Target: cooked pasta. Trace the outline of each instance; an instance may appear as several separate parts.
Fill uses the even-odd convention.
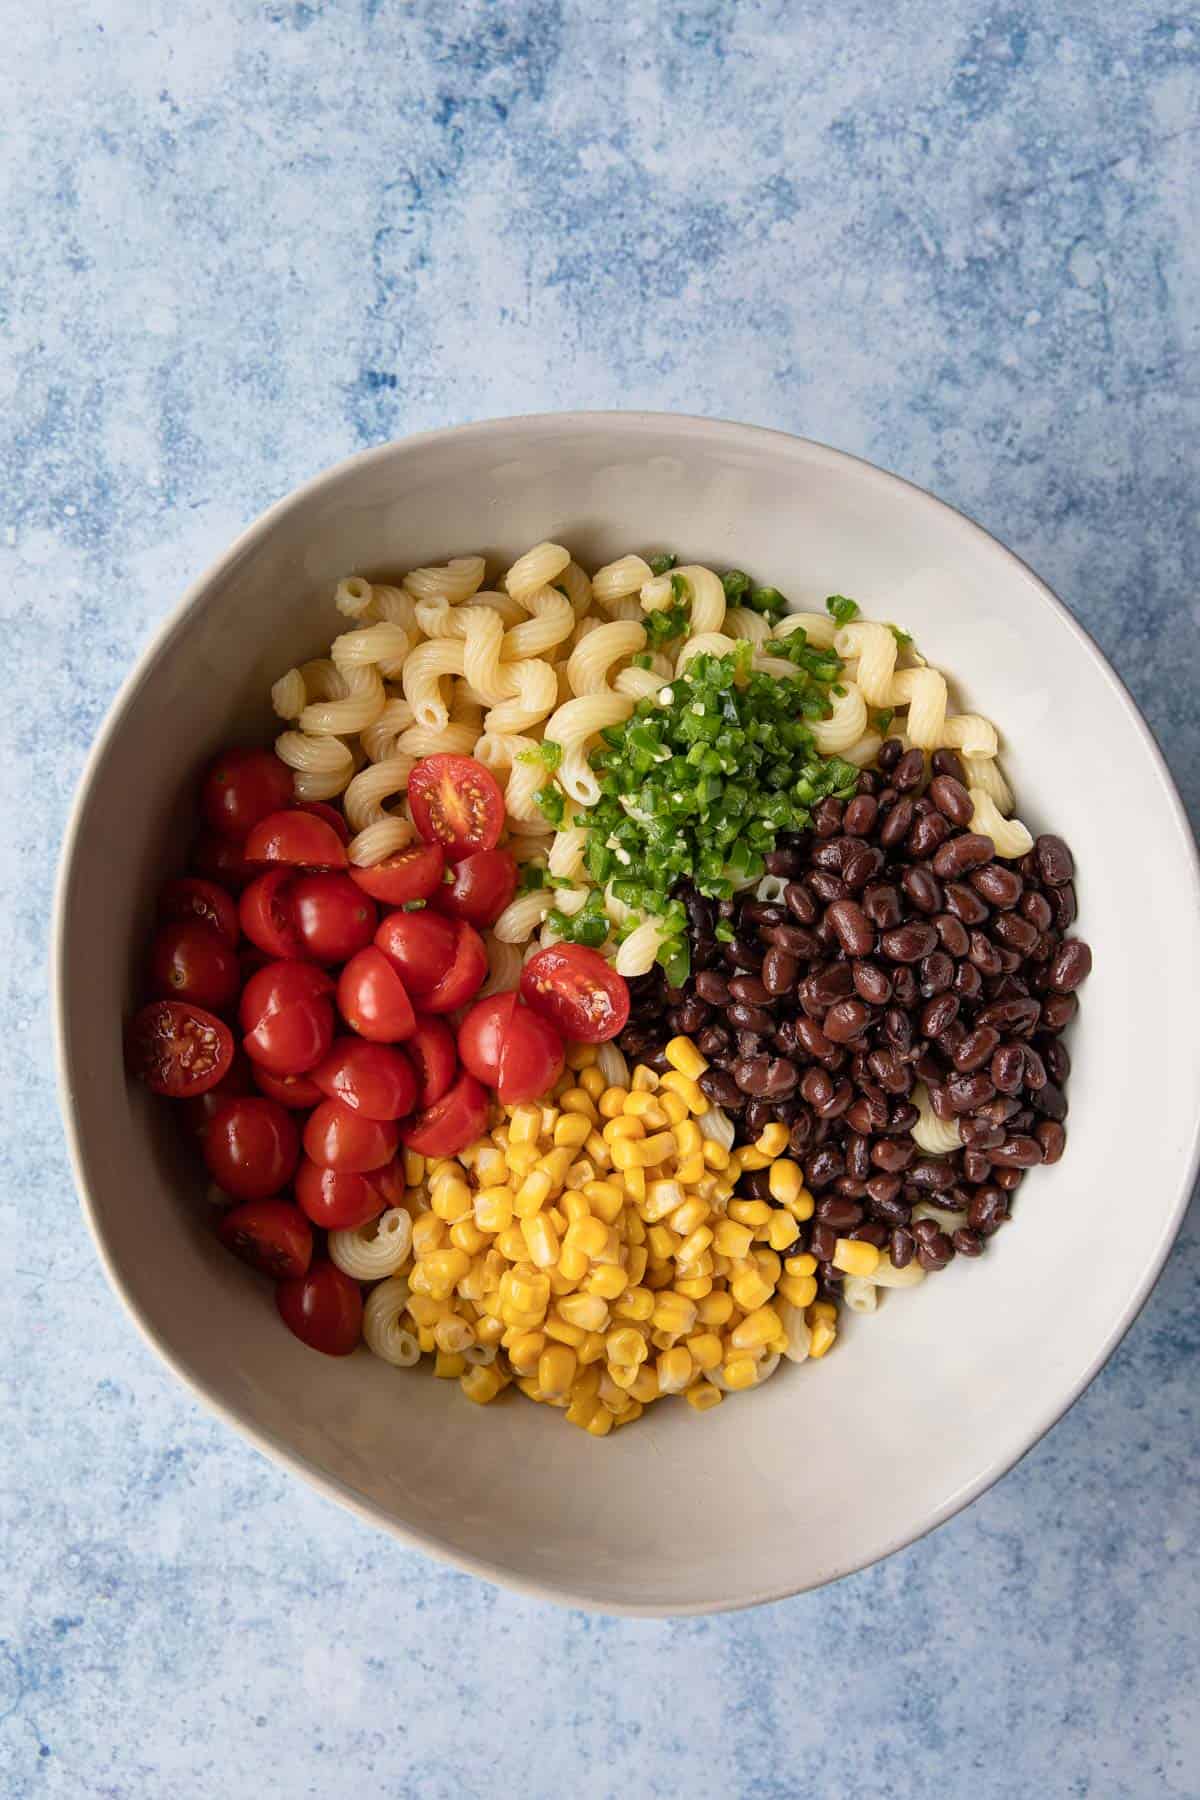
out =
[[[684,565],[671,572],[684,581],[690,601],[690,634],[703,635],[720,631],[726,614],[726,600],[723,584],[713,571],[701,565]]]
[[[512,662],[531,657],[543,657],[570,637],[575,628],[576,616],[569,600],[552,587],[541,587],[526,595],[523,602],[531,616],[510,628],[504,636],[501,655],[504,662]]]
[[[382,802],[405,792],[416,757],[398,753],[378,763],[368,765],[354,777],[346,788],[343,803],[347,820],[355,834],[346,850],[350,860],[358,866],[369,867],[410,844],[415,834],[411,822],[402,816],[387,813]]]
[[[856,683],[868,706],[885,709],[894,704],[892,697],[892,684],[898,653],[898,645],[894,634],[884,625],[867,621],[855,621],[837,631],[833,639],[833,648],[845,661],[857,657]]]
[[[847,1274],[842,1280],[842,1297],[848,1308],[852,1311],[863,1313],[872,1313],[876,1311],[878,1303],[878,1286],[867,1277]]]
[[[655,699],[663,685],[663,677],[654,671],[635,667],[629,667],[618,672],[613,681],[613,689],[618,693],[626,696],[635,702],[645,699]]]
[[[489,932],[484,939],[488,962],[488,977],[478,993],[480,998],[493,994],[513,990],[519,983],[523,961],[521,952],[517,944],[504,942],[495,936],[494,932]]]
[[[1012,811],[1014,802],[1010,787],[996,760],[989,758],[979,757],[963,752],[960,756],[968,788],[982,790],[992,801],[1000,812],[1006,816]]]
[[[611,612],[614,602],[639,594],[644,585],[654,577],[650,566],[638,555],[627,555],[595,572],[592,578],[592,592],[595,603],[604,612]]]
[[[588,836],[586,826],[569,826],[556,832],[551,844],[548,860],[548,868],[551,875],[561,880],[573,880],[582,873]]]
[[[416,568],[404,576],[403,587],[411,595],[421,600],[437,595],[444,596],[452,605],[460,603],[476,593],[484,580],[485,564],[483,557],[473,555],[450,559],[446,565]]]
[[[555,706],[558,698],[558,680],[554,667],[540,658],[511,665],[514,693],[490,708],[484,720],[485,730],[490,733],[521,733],[540,723]]]
[[[723,627],[725,633],[737,640],[746,640],[759,647],[771,637],[771,628],[766,618],[760,613],[746,607],[732,607],[727,610],[724,618]]]
[[[613,963],[618,973],[626,977],[633,977],[645,974],[653,967],[664,936],[663,929],[655,919],[647,919],[637,926],[619,946]]]
[[[1034,840],[1031,833],[1018,818],[1005,819],[988,792],[979,786],[968,790],[974,809],[968,829],[991,839],[997,856],[1008,858],[1018,858],[1025,855],[1033,848]]]
[[[515,599],[525,601],[529,595],[555,581],[570,563],[570,553],[561,546],[550,542],[542,542],[525,552],[509,569],[505,578],[506,591]]]
[[[271,688],[271,701],[274,710],[279,717],[288,720],[298,719],[308,699],[306,684],[299,668],[292,668],[276,681]]]
[[[513,899],[498,917],[492,928],[495,937],[505,944],[524,944],[541,924],[552,904],[552,894],[547,889],[532,890]]]
[[[973,757],[992,758],[998,754],[998,740],[995,728],[989,721],[976,714],[964,714],[946,718],[940,747],[951,748],[968,754]]]
[[[328,1234],[329,1257],[344,1273],[359,1281],[377,1281],[396,1274],[409,1258],[412,1242],[412,1222],[410,1214],[402,1206],[385,1210],[377,1219],[354,1229],[333,1229]]]
[[[846,684],[842,695],[831,695],[831,716],[827,719],[810,721],[810,728],[818,750],[825,755],[837,755],[861,740],[867,724],[867,709],[861,693],[853,684]]]
[[[628,1062],[617,1044],[611,1041],[597,1045],[597,1065],[607,1085],[625,1087],[629,1085],[630,1073]]]
[[[735,1129],[733,1120],[721,1107],[710,1104],[705,1112],[699,1115],[697,1120],[702,1136],[727,1150],[731,1149],[735,1139]]]
[[[722,656],[729,654],[737,648],[736,641],[720,632],[713,632],[691,636],[681,648],[676,659],[675,672],[680,674],[694,658],[701,655]]]
[[[804,630],[809,644],[819,649],[833,649],[838,628],[834,619],[826,614],[799,611],[788,614],[773,627],[774,637],[787,637],[799,628]]]
[[[464,674],[464,647],[461,640],[434,639],[416,646],[406,659],[402,676],[404,696],[412,708],[415,722],[429,729],[444,730],[449,721],[449,706],[439,686],[443,677]]]
[[[380,1282],[366,1297],[363,1310],[363,1338],[369,1349],[377,1356],[396,1367],[412,1367],[418,1362],[421,1354],[418,1339],[403,1323],[408,1308],[409,1290],[407,1281],[402,1276],[393,1276]]]
[[[563,756],[557,776],[563,788],[572,799],[583,805],[593,805],[599,796],[599,784],[587,761],[587,749],[593,739],[602,729],[626,720],[634,704],[628,696],[608,692],[576,698],[559,707],[547,722],[546,736],[561,746]]]
[[[587,613],[592,603],[592,581],[578,564],[572,560],[556,578],[556,584],[564,590],[571,604],[577,619],[583,618]]]
[[[567,663],[567,677],[574,696],[584,696],[601,693],[609,686],[608,677],[613,664],[642,650],[646,642],[645,627],[634,621],[614,621],[597,627],[578,642]]]
[[[906,729],[910,745],[925,750],[933,750],[944,744],[948,693],[946,681],[938,671],[928,667],[897,671],[892,681],[890,704],[908,706]]]

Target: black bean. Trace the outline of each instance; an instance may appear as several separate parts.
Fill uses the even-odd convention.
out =
[[[699,997],[711,1005],[723,1005],[729,1000],[730,988],[725,978],[716,971],[705,971],[695,976],[694,987]]]
[[[829,1008],[824,1019],[823,1028],[827,1037],[835,1043],[846,1043],[859,1036],[871,1022],[871,1013],[858,999],[848,998],[839,1001]]]
[[[882,744],[875,758],[879,768],[889,773],[894,769],[904,752],[904,746],[899,738],[887,738]]]
[[[878,829],[878,836],[881,844],[886,848],[893,848],[902,843],[911,827],[915,816],[914,802],[906,795],[901,795],[887,812]]]
[[[814,1255],[819,1262],[830,1262],[836,1247],[837,1234],[833,1227],[819,1222],[812,1227],[810,1237],[810,1253]]]
[[[860,892],[883,868],[885,860],[884,852],[872,844],[853,841],[843,858],[841,877],[850,893]]]
[[[917,748],[912,748],[904,753],[889,773],[892,785],[904,793],[919,786],[925,776],[925,759],[924,752]]]
[[[810,1189],[819,1189],[829,1185],[844,1172],[844,1162],[840,1150],[835,1146],[827,1144],[818,1149],[809,1157],[805,1166],[806,1182]]]
[[[1005,1192],[1010,1193],[1016,1189],[1024,1179],[1026,1171],[1023,1167],[1004,1166],[995,1168],[993,1172],[993,1179],[996,1185],[1000,1186]]]
[[[709,1100],[724,1108],[741,1108],[744,1103],[744,1096],[733,1075],[724,1070],[710,1068],[701,1074],[698,1080],[698,1085]]]
[[[918,859],[930,858],[950,834],[951,828],[943,816],[934,810],[916,818],[905,842],[905,848],[909,854]]]
[[[668,1020],[673,1035],[692,1036],[709,1018],[709,1007],[695,995],[670,1010]]]
[[[1065,1146],[1066,1135],[1062,1124],[1053,1119],[1045,1119],[1035,1127],[1035,1135],[1042,1151],[1042,1161],[1048,1165],[1056,1163],[1061,1159]]]
[[[856,1180],[866,1183],[872,1174],[869,1140],[863,1135],[852,1132],[847,1136],[845,1153],[847,1174]]]
[[[1067,1100],[1063,1090],[1053,1083],[1047,1081],[1042,1087],[1031,1094],[1031,1104],[1034,1112],[1053,1122],[1061,1122],[1066,1116],[1068,1108]]]
[[[1033,924],[1040,933],[1048,930],[1053,920],[1053,911],[1049,902],[1043,894],[1033,889],[1026,889],[1021,898],[1019,908],[1021,914]]]
[[[970,933],[969,957],[971,965],[977,968],[983,977],[992,978],[1001,972],[1001,961],[998,949],[982,931],[975,930]]]
[[[729,981],[729,993],[735,1001],[755,1006],[761,1006],[769,1002],[770,998],[768,991],[760,977],[752,975],[738,975]]]
[[[1024,1134],[1006,1138],[1004,1144],[995,1148],[990,1154],[993,1165],[1001,1169],[1024,1169],[1035,1166],[1042,1161],[1042,1147],[1036,1138]]]
[[[843,803],[835,797],[829,796],[819,802],[813,813],[813,828],[819,838],[830,838],[836,836],[841,829],[843,811]]]
[[[808,889],[799,882],[789,882],[784,892],[784,900],[789,910],[802,925],[812,925],[816,919],[818,912],[817,904]]]
[[[941,912],[943,905],[942,887],[927,865],[914,865],[905,869],[901,877],[901,885],[908,898],[920,912],[930,915]]]
[[[1050,896],[1054,911],[1054,923],[1060,932],[1066,932],[1074,922],[1077,915],[1077,907],[1075,891],[1073,885],[1067,884],[1061,887],[1052,888]]]
[[[856,993],[871,1005],[882,1006],[887,1004],[892,994],[892,983],[887,973],[878,963],[858,959],[852,966],[852,976]]]
[[[818,1201],[815,1208],[815,1217],[822,1224],[830,1226],[841,1236],[861,1223],[864,1216],[863,1208],[853,1201],[837,1196],[829,1196]]]
[[[802,873],[805,865],[805,860],[802,854],[796,850],[777,847],[766,854],[764,861],[766,873],[786,879],[794,879]]]
[[[928,795],[940,812],[955,826],[966,828],[973,814],[974,806],[966,787],[953,774],[938,772],[930,782]]]
[[[936,1230],[917,1243],[917,1261],[928,1271],[934,1271],[945,1267],[953,1257],[954,1249],[951,1239],[940,1230]]]
[[[901,1101],[894,1105],[889,1114],[887,1129],[889,1135],[899,1135],[909,1133],[918,1120],[919,1114],[917,1107],[906,1101]]]
[[[924,1194],[940,1194],[954,1186],[955,1178],[954,1170],[946,1158],[921,1158],[914,1162],[907,1173],[908,1181]]]
[[[964,1145],[971,1149],[985,1151],[1003,1142],[1004,1134],[1003,1129],[984,1117],[968,1117],[960,1120],[960,1132]]]
[[[1032,1093],[1045,1089],[1048,1079],[1046,1068],[1040,1056],[1033,1046],[1027,1043],[1022,1045],[1023,1071],[1023,1086]]]
[[[1074,1018],[1078,1005],[1075,994],[1052,993],[1047,996],[1042,1008],[1042,1022],[1050,1031],[1061,1031]]]
[[[764,958],[762,980],[766,992],[772,996],[785,994],[794,986],[799,972],[799,963],[797,958],[777,946],[772,946]]]
[[[806,881],[814,897],[826,905],[846,898],[849,893],[848,885],[841,876],[826,871],[814,870],[806,877]]]
[[[738,1192],[745,1197],[765,1199],[770,1198],[769,1168],[747,1172],[740,1177],[738,1184]],[[760,1103],[754,1102],[747,1110],[747,1123],[750,1124],[750,1116],[753,1106]]]
[[[943,949],[958,960],[967,954],[969,944],[969,937],[966,929],[962,922],[949,913],[940,913],[933,922]]]
[[[972,1148],[964,1148],[962,1155],[962,1171],[964,1179],[974,1185],[987,1181],[990,1175],[991,1165],[986,1152]]]
[[[1040,1003],[1031,997],[1015,997],[994,1002],[981,1009],[977,1016],[976,1023],[993,1025],[1003,1030],[1011,1031],[1012,1035],[1020,1037],[1027,1036],[1037,1023],[1040,1013]]]
[[[769,945],[800,959],[810,959],[818,954],[819,943],[814,933],[802,926],[781,923],[767,929],[764,934]]]
[[[927,1038],[937,1038],[956,1020],[960,1004],[959,999],[953,994],[944,992],[927,1000],[920,1013],[919,1024],[921,1034]]]
[[[1006,912],[999,915],[993,922],[993,935],[1002,945],[1024,957],[1034,948],[1040,935],[1035,926],[1015,912]]]
[[[917,1146],[910,1140],[877,1139],[871,1146],[871,1160],[875,1167],[889,1174],[895,1174],[907,1169],[915,1158]]]
[[[883,933],[880,940],[880,950],[889,960],[904,963],[914,963],[929,955],[937,944],[937,933],[931,925],[916,922],[894,928]]]
[[[968,1257],[977,1257],[982,1254],[984,1246],[983,1239],[977,1231],[967,1228],[959,1228],[952,1234],[952,1242],[955,1249],[958,1253]]]
[[[952,958],[940,949],[936,949],[923,959],[920,966],[920,990],[923,996],[927,998],[944,992],[952,986],[955,968]]]
[[[878,883],[865,888],[861,898],[862,909],[877,928],[885,929],[898,925],[903,917],[903,910],[899,890],[890,883]]]
[[[934,775],[945,775],[954,779],[961,785],[965,785],[964,771],[958,755],[952,749],[942,748],[934,752],[931,759],[931,768]]]
[[[889,1259],[893,1267],[899,1269],[908,1265],[912,1260],[916,1247],[915,1239],[910,1231],[903,1227],[898,1227],[892,1231],[889,1242]]]
[[[1010,909],[1016,905],[1022,894],[1023,884],[1021,877],[1013,870],[997,862],[991,862],[983,866],[972,870],[967,878],[971,886],[990,905],[1002,909]]]
[[[954,1066],[960,1073],[970,1073],[982,1067],[984,1063],[989,1061],[1000,1040],[999,1034],[992,1026],[975,1027],[960,1043],[953,1055]]]
[[[760,1007],[734,1002],[727,1009],[726,1017],[735,1028],[761,1035],[768,1033],[772,1028],[772,1019],[770,1013]]]
[[[960,920],[963,925],[969,927],[981,925],[990,915],[988,907],[971,888],[956,882],[947,882],[945,889],[945,903],[947,911]]]
[[[972,1112],[992,1099],[996,1091],[994,1084],[985,1073],[978,1072],[952,1075],[945,1084],[950,1103],[955,1114]]]
[[[1038,872],[1045,885],[1052,887],[1060,887],[1071,881],[1074,875],[1074,861],[1071,851],[1063,840],[1055,835],[1043,834],[1036,839],[1034,849]]]
[[[1071,1062],[1065,1045],[1057,1038],[1047,1038],[1039,1041],[1038,1047],[1050,1077],[1061,1086],[1066,1080],[1070,1072]]]
[[[846,834],[855,837],[864,838],[869,836],[875,824],[878,812],[878,803],[871,795],[860,793],[846,805],[843,817],[843,828]]]
[[[955,992],[964,998],[973,999],[980,994],[982,987],[982,979],[978,970],[968,962],[960,962],[956,968],[954,987]]]
[[[991,1235],[1009,1217],[1007,1195],[996,1183],[981,1185],[972,1198],[968,1211],[968,1227],[984,1235]]]
[[[992,860],[994,853],[994,846],[991,839],[980,834],[965,832],[942,845],[933,858],[934,872],[943,880],[956,881],[964,874]]]
[[[1049,986],[1055,991],[1061,993],[1073,993],[1090,973],[1092,966],[1092,954],[1088,945],[1079,939],[1066,939],[1059,947],[1050,963],[1049,974]]]
[[[875,931],[862,907],[851,899],[842,899],[829,906],[825,915],[832,927],[843,950],[848,956],[859,957],[871,954],[875,945]]]
[[[706,1058],[716,1059],[728,1054],[732,1041],[728,1032],[722,1027],[715,1025],[708,1025],[696,1037],[697,1047]]]
[[[769,1059],[764,1092],[765,1097],[777,1100],[789,1095],[798,1084],[798,1072],[794,1064],[786,1058]]]

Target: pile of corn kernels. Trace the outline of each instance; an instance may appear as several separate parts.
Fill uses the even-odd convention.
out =
[[[689,1039],[677,1036],[666,1048],[667,1073],[636,1067],[627,1087],[607,1086],[591,1045],[572,1048],[565,1074],[545,1101],[498,1109],[489,1135],[447,1160],[406,1159],[413,1191],[412,1261],[394,1284],[397,1313],[413,1322],[413,1350],[434,1353],[436,1374],[457,1379],[469,1399],[486,1405],[513,1382],[529,1398],[564,1410],[567,1420],[599,1438],[634,1420],[655,1400],[680,1393],[697,1412],[718,1406],[726,1393],[755,1388],[774,1372],[781,1356],[796,1361],[825,1356],[836,1338],[836,1308],[817,1299],[814,1257],[788,1253],[815,1207],[798,1165],[783,1156],[787,1129],[771,1123],[754,1145],[729,1150],[703,1129],[709,1106],[696,1081],[707,1063]],[[734,1194],[741,1173],[765,1168],[775,1205]],[[848,1255],[873,1247],[846,1243]]]

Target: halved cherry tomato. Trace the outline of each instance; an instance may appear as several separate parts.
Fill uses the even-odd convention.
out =
[[[273,962],[250,978],[242,994],[239,1011],[245,1049],[250,1058],[277,1075],[300,1075],[312,1068],[328,1050],[334,1031],[333,984],[330,977],[312,964],[290,961]]]
[[[351,833],[343,814],[335,807],[323,801],[293,801],[293,805],[296,810],[309,813],[318,818],[323,820],[331,826],[345,845],[349,842]]]
[[[463,1072],[442,1098],[401,1126],[399,1136],[405,1145],[420,1154],[428,1156],[451,1156],[477,1139],[485,1128],[487,1117],[487,1092],[481,1083],[469,1073]]]
[[[400,976],[410,994],[419,997],[431,990],[450,969],[458,947],[458,927],[456,923],[426,909],[410,912],[400,910],[389,913],[381,922],[375,934],[375,944],[388,958]]]
[[[184,877],[167,881],[160,890],[158,901],[158,918],[161,923],[198,920],[211,925],[235,948],[240,937],[237,903],[229,892],[214,882],[197,877]]]
[[[305,954],[305,947],[290,906],[294,871],[287,867],[275,867],[253,879],[240,897],[238,912],[242,930],[254,945],[277,958],[301,959]]]
[[[353,1352],[361,1338],[363,1305],[360,1287],[330,1261],[320,1261],[312,1266],[304,1276],[279,1282],[276,1289],[276,1305],[283,1322],[308,1347],[331,1356],[346,1356]]]
[[[236,1096],[255,1093],[254,1067],[240,1047],[236,1047],[232,1061],[226,1073],[214,1087],[183,1101],[180,1108],[186,1129],[197,1136],[201,1136],[215,1112],[226,1099]]]
[[[415,1024],[413,1007],[403,982],[389,958],[376,946],[368,946],[351,959],[340,972],[337,989],[338,1007],[347,1024],[362,1037],[374,1042],[390,1043],[409,1039]]]
[[[389,1045],[368,1042],[360,1037],[344,1037],[335,1040],[328,1054],[313,1070],[312,1079],[326,1097],[339,1100],[356,1112],[375,1120],[393,1120],[412,1112],[417,1092],[416,1078],[404,1055]]]
[[[237,996],[241,985],[241,970],[237,953],[225,936],[211,925],[195,918],[163,925],[155,935],[150,952],[150,990],[155,996],[180,999],[214,1012],[223,1012]]]
[[[270,751],[254,748],[232,748],[221,753],[208,768],[201,793],[200,808],[206,822],[212,830],[235,840],[242,840],[261,819],[290,803],[293,790],[292,772]]]
[[[240,1096],[227,1100],[215,1113],[204,1134],[201,1149],[212,1179],[225,1191],[242,1199],[264,1199],[278,1193],[290,1179],[300,1156],[297,1129],[289,1113],[278,1103],[263,1096]]]
[[[475,994],[486,979],[488,968],[486,951],[481,938],[474,928],[462,921],[458,921],[456,927],[458,933],[453,960],[436,985],[422,996],[422,1007],[430,1013],[450,1012],[462,1005]]]
[[[513,1106],[546,1094],[562,1072],[566,1049],[556,1027],[524,1005],[514,991],[481,999],[468,1011],[458,1030],[458,1050],[463,1064],[470,1073],[496,1089],[502,1103]]]
[[[141,1009],[130,1025],[127,1040],[127,1058],[130,1069],[155,1093],[179,1099],[200,1095],[215,1087],[227,1073],[233,1060],[234,1040],[228,1026],[211,1012],[186,1002],[157,1000]]]
[[[323,1167],[303,1157],[296,1172],[294,1187],[297,1203],[311,1221],[324,1229],[353,1229],[377,1217],[387,1204],[373,1176]]]
[[[320,1167],[363,1174],[390,1161],[396,1152],[398,1140],[394,1123],[371,1119],[334,1099],[325,1099],[310,1115],[304,1130],[303,1142],[306,1155]]]
[[[568,944],[540,950],[523,967],[519,990],[529,1006],[551,1020],[568,1040],[589,1043],[605,1042],[617,1036],[628,1020],[630,1005],[629,989],[623,977],[596,951],[585,946]]]
[[[518,864],[510,851],[497,849],[473,851],[454,865],[452,883],[441,883],[432,898],[438,910],[480,928],[490,926],[514,897],[518,878]]]
[[[404,1044],[405,1053],[415,1072],[418,1086],[417,1105],[426,1109],[442,1097],[450,1086],[458,1066],[454,1038],[448,1026],[440,1018],[417,1014],[414,1029]]]
[[[280,1103],[290,1110],[307,1110],[320,1103],[324,1095],[308,1074],[277,1075],[259,1063],[252,1063],[253,1081],[257,1090]]]
[[[260,870],[246,859],[241,842],[210,831],[204,831],[197,837],[191,852],[190,865],[197,875],[227,889],[234,894],[239,893]]]
[[[216,1234],[230,1250],[253,1268],[276,1279],[301,1277],[305,1274],[311,1261],[313,1236],[309,1221],[296,1205],[276,1198],[245,1202],[230,1209],[219,1221]]]
[[[322,963],[343,962],[370,943],[376,926],[377,912],[374,904],[345,873],[299,874],[292,883],[288,895],[291,914],[307,955]]]
[[[484,765],[474,758],[437,753],[418,762],[409,775],[408,794],[413,820],[422,839],[441,842],[448,860],[454,863],[474,851],[493,848],[499,840],[505,817],[504,798],[494,777]]]
[[[400,851],[370,868],[351,867],[349,872],[352,879],[366,894],[391,907],[398,907],[415,900],[424,900],[435,894],[441,885],[445,863],[444,852],[439,844],[418,844]]]
[[[286,811],[277,811],[260,820],[248,834],[243,847],[243,853],[247,861],[261,863],[281,863],[313,869],[344,868],[348,865],[345,847],[337,832],[324,819],[294,807]]]

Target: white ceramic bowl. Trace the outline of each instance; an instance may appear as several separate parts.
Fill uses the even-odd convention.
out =
[[[364,452],[270,509],[195,586],[143,655],[108,717],[81,785],[63,859],[55,930],[61,1096],[83,1205],[111,1281],[149,1342],[198,1395],[267,1453],[376,1524],[469,1570],[549,1598],[614,1611],[659,1614],[743,1606],[821,1584],[888,1554],[951,1515],[1004,1473],[1063,1412],[1108,1357],[1146,1297],[1177,1230],[1196,1168],[1200,1049],[1200,887],[1193,843],[1166,769],[1130,698],[1089,639],[1033,574],[980,528],[918,489],[849,456],[768,431],[698,419],[618,413],[532,417],[460,427]],[[199,1173],[177,1140],[167,1108],[124,1079],[120,1022],[132,1007],[156,882],[178,865],[190,826],[193,779],[208,755],[230,738],[270,738],[269,683],[288,665],[327,646],[337,627],[331,588],[344,572],[392,572],[473,549],[500,565],[540,538],[562,540],[591,567],[632,548],[674,546],[691,561],[748,568],[808,608],[834,590],[856,596],[868,613],[901,619],[972,704],[999,722],[1023,819],[1066,836],[1079,863],[1080,927],[1096,954],[1072,1048],[1070,1142],[1064,1162],[1027,1180],[1013,1221],[986,1251],[849,1324],[836,1351],[702,1417],[674,1404],[600,1443],[520,1399],[478,1410],[449,1385],[371,1359],[327,1360],[303,1348],[278,1322],[268,1287],[220,1249],[205,1227]]]

